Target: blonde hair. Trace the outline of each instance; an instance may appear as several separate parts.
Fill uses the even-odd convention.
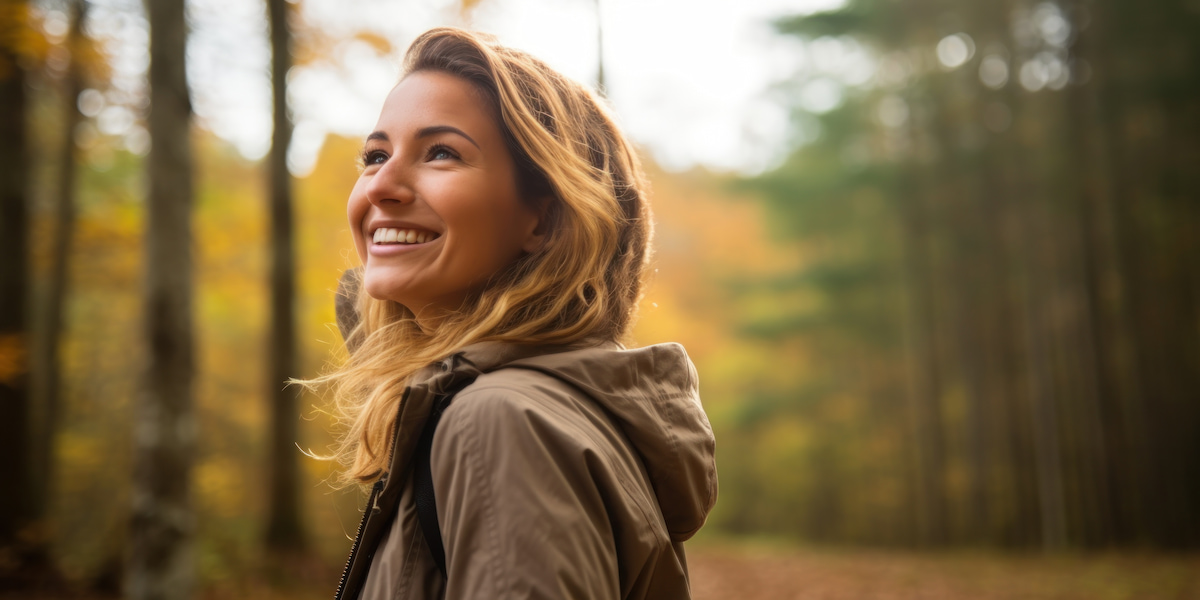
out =
[[[416,372],[474,342],[501,341],[525,344],[572,344],[623,340],[633,322],[647,264],[652,225],[643,172],[635,152],[614,123],[604,103],[588,88],[567,78],[526,53],[502,46],[489,36],[453,28],[437,28],[422,34],[408,49],[404,64],[404,76],[421,71],[437,71],[460,77],[473,84],[493,110],[517,169],[518,188],[523,198],[543,211],[544,242],[538,250],[522,256],[465,303],[462,309],[423,331],[410,310],[395,302],[375,299],[354,289],[358,322],[345,338],[352,351],[347,360],[331,372],[305,383],[332,385],[335,413],[347,428],[333,454],[345,467],[340,483],[369,482],[387,470],[391,436],[403,391]]]

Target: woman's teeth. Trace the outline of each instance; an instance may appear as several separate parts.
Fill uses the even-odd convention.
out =
[[[380,244],[388,243],[411,244],[417,243],[418,244],[427,242],[437,238],[439,235],[433,232],[407,229],[384,228],[380,228],[374,231],[373,243]]]

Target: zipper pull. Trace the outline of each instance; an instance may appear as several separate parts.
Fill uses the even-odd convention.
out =
[[[377,514],[381,512],[381,507],[379,506],[378,499],[381,492],[385,485],[387,477],[386,473],[374,483],[371,496],[372,502],[371,510],[372,514]]]

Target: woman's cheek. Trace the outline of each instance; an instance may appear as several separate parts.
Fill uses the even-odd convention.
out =
[[[366,215],[369,203],[361,192],[362,184],[361,177],[356,183],[347,201],[347,220],[357,254],[361,262],[365,265],[367,258],[367,241],[364,236],[362,225]]]

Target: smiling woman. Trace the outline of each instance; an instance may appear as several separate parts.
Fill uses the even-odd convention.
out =
[[[689,598],[690,594],[682,543],[701,527],[716,498],[714,439],[699,400],[695,368],[677,343],[629,350],[621,344],[632,323],[648,259],[651,222],[640,163],[594,93],[525,54],[499,45],[486,36],[455,29],[435,29],[418,38],[406,55],[405,75],[390,94],[362,152],[362,170],[346,208],[361,267],[344,276],[337,315],[350,352],[347,362],[312,384],[331,384],[346,427],[339,451],[345,482],[373,485],[337,598]]]

